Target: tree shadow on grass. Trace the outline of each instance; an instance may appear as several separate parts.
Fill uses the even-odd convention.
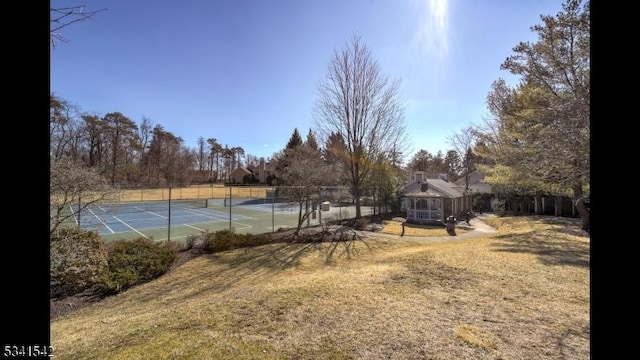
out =
[[[550,225],[554,232],[562,233],[568,235],[588,237],[589,233],[582,229],[582,223],[580,218],[548,217],[539,217],[540,222],[545,224]]]
[[[187,276],[173,277],[167,285],[161,288],[181,289],[180,294],[175,295],[175,300],[195,298],[204,293],[217,293],[230,290],[246,279],[259,278],[263,281],[270,281],[269,278],[276,275],[283,270],[297,266],[305,255],[314,251],[318,251],[319,244],[312,243],[298,244],[279,243],[271,245],[236,249],[234,254],[221,253],[205,254],[200,257],[207,260],[200,269],[196,269]],[[151,300],[159,294],[148,294],[148,296],[143,295],[138,298],[142,301]]]
[[[359,251],[356,243],[360,242],[371,248],[354,230],[342,232],[330,232],[307,238],[302,238],[297,242],[279,242],[268,245],[236,249],[234,254],[224,253],[204,254],[200,249],[194,257],[207,259],[204,265],[199,268],[192,268],[187,275],[175,275],[184,264],[170,272],[174,275],[164,276],[157,279],[159,286],[147,286],[140,288],[142,284],[134,286],[126,291],[137,288],[139,292],[136,296],[137,301],[144,302],[157,300],[169,295],[173,302],[197,297],[206,292],[221,292],[231,289],[244,279],[260,276],[262,281],[269,281],[270,277],[282,271],[299,266],[305,257],[316,255],[324,258],[324,263],[329,264],[335,259],[341,257],[350,258],[355,256]],[[54,317],[68,313],[71,308],[78,308],[111,297],[88,292],[72,299],[63,299],[57,302],[63,311],[58,311]],[[71,304],[74,299],[81,304],[77,305]],[[179,292],[171,291],[180,288]]]
[[[531,231],[526,233],[499,235],[495,237],[496,241],[492,245],[496,251],[519,253],[528,253],[537,255],[539,259],[543,264],[550,265],[568,265],[580,267],[589,267],[590,263],[590,249],[589,242],[582,242],[566,238],[550,233],[543,233],[536,231]]]
[[[325,259],[325,264],[332,263],[335,259],[343,256],[348,259],[349,259],[357,255],[359,251],[356,246],[357,242],[361,242],[366,246],[368,250],[372,250],[369,244],[365,241],[363,236],[359,235],[355,230],[348,228],[342,228],[334,231]],[[336,255],[339,245],[343,245],[342,251]]]
[[[556,347],[561,355],[563,359],[573,358],[576,354],[576,343],[588,343],[590,336],[590,325],[587,323],[581,326],[577,325],[572,328],[567,328],[560,334],[555,336],[556,338]],[[589,351],[582,348],[579,350]]]
[[[362,243],[370,250],[369,246],[360,235],[354,232],[345,231],[345,235],[326,234],[321,238],[308,239],[304,242],[288,243],[281,243],[264,246],[250,247],[235,250],[235,254],[213,254],[203,255],[213,264],[223,266],[211,266],[207,271],[195,276],[206,276],[208,284],[196,291],[191,292],[184,297],[196,296],[200,293],[211,291],[221,292],[230,289],[246,278],[261,276],[264,281],[284,270],[290,269],[301,265],[303,259],[314,254],[324,257],[324,264],[331,264],[336,258],[344,257],[348,259],[354,257],[362,249],[355,244]],[[170,287],[188,288],[192,286],[193,278],[171,281]]]

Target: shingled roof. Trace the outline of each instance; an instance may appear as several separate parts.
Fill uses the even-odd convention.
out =
[[[469,174],[469,188],[475,193],[492,193],[492,186],[484,181],[484,174],[476,171]],[[465,186],[465,181],[464,177],[457,180],[455,183],[463,187]]]
[[[435,197],[456,198],[464,196],[464,187],[442,179],[425,179],[427,180],[417,181],[407,185],[401,189],[402,196],[411,197]]]

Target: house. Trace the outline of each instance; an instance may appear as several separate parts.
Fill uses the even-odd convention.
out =
[[[444,173],[437,178],[426,178],[425,173],[419,170],[413,174],[411,183],[403,187],[400,192],[402,200],[401,210],[406,212],[406,221],[410,223],[427,224],[445,224],[445,219],[451,215],[458,216],[471,210],[471,196],[469,192],[465,192],[464,187],[449,181]]]
[[[529,214],[550,215],[570,217],[574,217],[579,216],[574,202],[571,197],[563,196],[555,196],[547,194],[532,195],[530,194],[511,194],[503,199],[504,205],[500,211],[516,214]],[[493,212],[496,208],[495,204],[498,200],[493,192],[491,184],[484,181],[484,174],[477,171],[469,174],[469,187],[472,197],[472,204],[474,211],[485,212]],[[463,187],[465,186],[465,180],[462,178],[455,183]]]
[[[469,174],[469,189],[474,193],[483,193],[492,194],[492,188],[490,184],[484,181],[484,175],[477,171],[475,171]],[[465,178],[463,177],[454,182],[463,187],[465,186]]]
[[[265,184],[269,183],[271,175],[274,173],[273,168],[273,162],[267,162],[263,159],[261,159],[257,166],[254,162],[246,167],[252,173],[254,178],[256,179],[258,184]]]
[[[241,184],[244,183],[244,177],[247,175],[251,176],[252,172],[246,168],[241,166],[240,166],[233,170],[231,174],[232,182]]]
[[[484,181],[484,174],[477,171],[475,171],[469,174],[469,182],[468,186],[473,198],[473,207],[475,211],[483,211],[488,212],[493,211],[493,203],[495,202],[495,198],[493,194],[491,184]],[[465,178],[463,177],[454,182],[458,185],[465,187]]]
[[[264,184],[268,183],[273,172],[273,165],[269,162],[265,162],[262,158],[257,165],[254,163],[249,164],[247,167],[239,167],[232,171],[231,176],[233,183],[238,183],[242,184],[246,183],[245,176],[249,175],[252,183]]]
[[[273,167],[271,163],[267,163],[264,159],[261,159],[257,166],[253,163],[247,166],[247,169],[252,172],[254,176],[259,184],[267,184],[269,176],[273,173],[272,168]]]

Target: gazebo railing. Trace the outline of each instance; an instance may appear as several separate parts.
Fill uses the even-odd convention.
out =
[[[418,210],[411,209],[407,210],[407,219],[426,220],[440,220],[442,216],[441,210]]]

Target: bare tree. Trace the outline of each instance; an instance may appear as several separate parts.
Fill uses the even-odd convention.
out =
[[[209,156],[208,160],[209,180],[211,182],[217,182],[220,178],[220,157],[222,150],[222,148],[215,138],[208,138],[207,142],[209,146]],[[214,172],[214,163],[215,165],[215,175]]]
[[[207,161],[207,157],[206,144],[205,140],[202,136],[198,138],[197,142],[198,146],[197,153],[197,158],[198,168],[200,175],[204,175],[206,170]]]
[[[74,105],[63,99],[51,94],[50,99],[50,156],[53,161],[64,156],[73,156],[78,157],[77,150],[80,135],[81,121],[81,112],[78,106]]]
[[[80,226],[76,215],[81,213],[90,206],[95,203],[111,199],[115,199],[117,192],[104,177],[98,174],[94,169],[84,166],[80,163],[67,157],[64,157],[50,162],[50,235],[54,234],[57,230],[66,225],[75,226]]]
[[[78,6],[62,7],[57,8],[55,7],[50,7],[50,41],[54,49],[56,41],[68,42],[68,40],[61,35],[60,31],[65,28],[74,23],[92,19],[98,13],[107,10],[105,9],[85,11],[85,5],[76,5]]]
[[[84,162],[90,167],[94,167],[98,169],[104,169],[104,159],[105,143],[102,119],[97,115],[83,115],[82,118],[84,122],[83,127],[85,146],[86,148]]]
[[[243,165],[241,160],[243,156],[244,158],[245,152],[244,148],[240,147],[241,146],[238,146],[231,148],[231,150],[234,155],[233,163],[232,168],[235,169],[235,168],[243,166]]]
[[[136,142],[136,138],[138,130],[137,124],[126,116],[119,112],[112,112],[107,114],[102,118],[103,130],[108,141],[108,148],[110,151],[110,159],[109,170],[111,177],[112,185],[115,185],[122,177],[123,170],[129,158],[129,153],[131,150],[131,144]]]
[[[326,76],[317,87],[318,98],[316,104],[314,116],[319,133],[326,139],[333,133],[341,135],[345,143],[346,170],[349,176],[349,180],[356,207],[356,218],[361,217],[360,198],[363,194],[363,184],[369,175],[373,164],[377,161],[379,156],[393,150],[401,151],[406,144],[406,129],[404,123],[404,108],[399,99],[399,82],[391,80],[382,74],[379,66],[359,36],[354,35],[351,41],[340,51],[336,50],[329,64]]]
[[[297,147],[284,149],[282,155],[278,157],[278,162],[282,161],[286,162],[286,166],[277,166],[277,174],[278,178],[284,186],[279,188],[279,196],[286,198],[289,204],[298,206],[298,224],[295,234],[298,234],[305,220],[307,220],[313,211],[312,203],[318,200],[320,195],[321,187],[324,183],[324,177],[329,165],[322,160],[319,149],[313,149],[307,146],[301,145],[295,146]]]
[[[475,169],[473,150],[476,140],[476,133],[473,127],[469,126],[453,133],[447,138],[449,144],[455,149],[458,155],[462,157],[463,173],[465,184],[465,190],[469,190],[469,176]]]
[[[163,184],[169,186],[182,185],[190,183],[190,175],[193,168],[197,161],[197,151],[186,147],[182,138],[175,135],[169,131],[165,130],[163,126],[158,124],[154,128],[152,132],[152,137],[149,146],[148,160],[149,172],[153,176],[149,179],[156,185]]]
[[[148,151],[149,143],[151,138],[154,125],[151,120],[147,117],[143,116],[140,125],[138,126],[138,130],[137,137],[140,144],[141,151],[140,156],[140,164],[144,164],[148,155]]]

